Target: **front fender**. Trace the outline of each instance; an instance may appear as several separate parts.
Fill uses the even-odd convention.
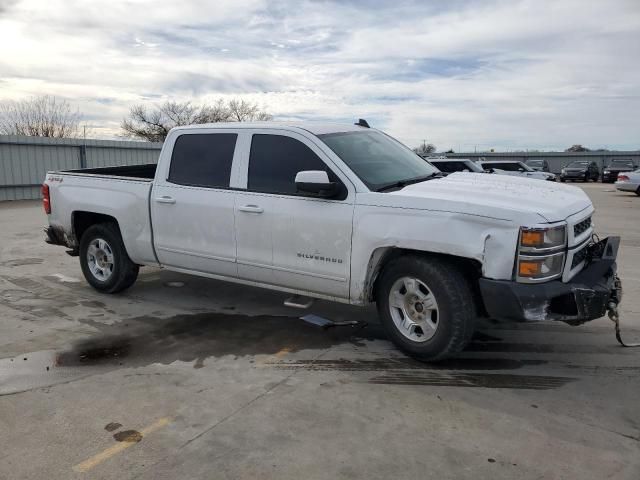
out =
[[[357,205],[354,223],[350,301],[355,304],[364,304],[369,301],[372,284],[388,251],[392,249],[403,249],[421,252],[439,253],[474,260],[482,265],[483,277],[498,279],[507,279],[511,278],[518,232],[518,228],[510,221],[453,212],[434,211],[386,207]]]

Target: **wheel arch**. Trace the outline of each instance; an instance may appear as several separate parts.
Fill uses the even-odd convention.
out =
[[[72,219],[71,221],[73,234],[76,246],[79,246],[82,236],[86,231],[90,227],[97,224],[108,223],[114,224],[117,229],[119,234],[122,236],[119,223],[116,218],[110,215],[88,211],[74,211],[72,214]]]
[[[382,273],[387,266],[396,259],[403,256],[413,256],[427,258],[438,258],[447,262],[464,273],[474,293],[474,300],[478,308],[478,312],[485,312],[480,293],[478,280],[482,275],[482,263],[476,259],[436,252],[424,251],[398,247],[390,246],[388,247],[380,247],[373,251],[370,257],[367,269],[367,273],[363,295],[365,302],[375,302],[377,286]]]

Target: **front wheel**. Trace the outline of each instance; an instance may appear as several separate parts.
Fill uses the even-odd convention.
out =
[[[117,293],[131,286],[137,278],[139,267],[131,261],[127,253],[118,228],[115,224],[109,223],[92,225],[83,234],[80,243],[79,256],[82,272],[88,283],[97,290],[107,293]]]
[[[470,285],[458,267],[437,257],[406,256],[398,258],[385,268],[377,284],[377,305],[381,322],[387,334],[397,347],[409,355],[424,361],[436,361],[459,353],[466,345],[473,334],[476,312],[473,293]]]

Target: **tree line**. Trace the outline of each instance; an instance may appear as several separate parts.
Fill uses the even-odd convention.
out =
[[[196,104],[189,102],[167,101],[161,104],[146,105],[138,104],[131,107],[129,113],[121,121],[121,136],[153,142],[163,142],[172,127],[195,124],[226,122],[271,121],[273,116],[257,104],[241,99],[219,99],[210,103]],[[0,134],[9,135],[20,135],[59,138],[76,138],[80,136],[82,115],[78,109],[73,109],[68,100],[46,95],[15,101],[0,101]]]

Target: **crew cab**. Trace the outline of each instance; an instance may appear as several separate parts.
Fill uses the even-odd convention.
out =
[[[405,352],[423,360],[437,360],[460,352],[472,336],[476,319],[483,315],[506,321],[560,320],[574,325],[603,316],[615,293],[617,236],[593,242],[593,204],[579,188],[515,177],[458,172],[445,177],[407,147],[380,131],[355,125],[265,122],[197,125],[172,129],[166,138],[157,164],[49,172],[43,185],[44,207],[48,217],[47,242],[66,246],[72,255],[78,255],[85,280],[100,292],[115,293],[134,285],[140,266],[150,266],[360,306],[376,302],[381,322],[391,340]]]

